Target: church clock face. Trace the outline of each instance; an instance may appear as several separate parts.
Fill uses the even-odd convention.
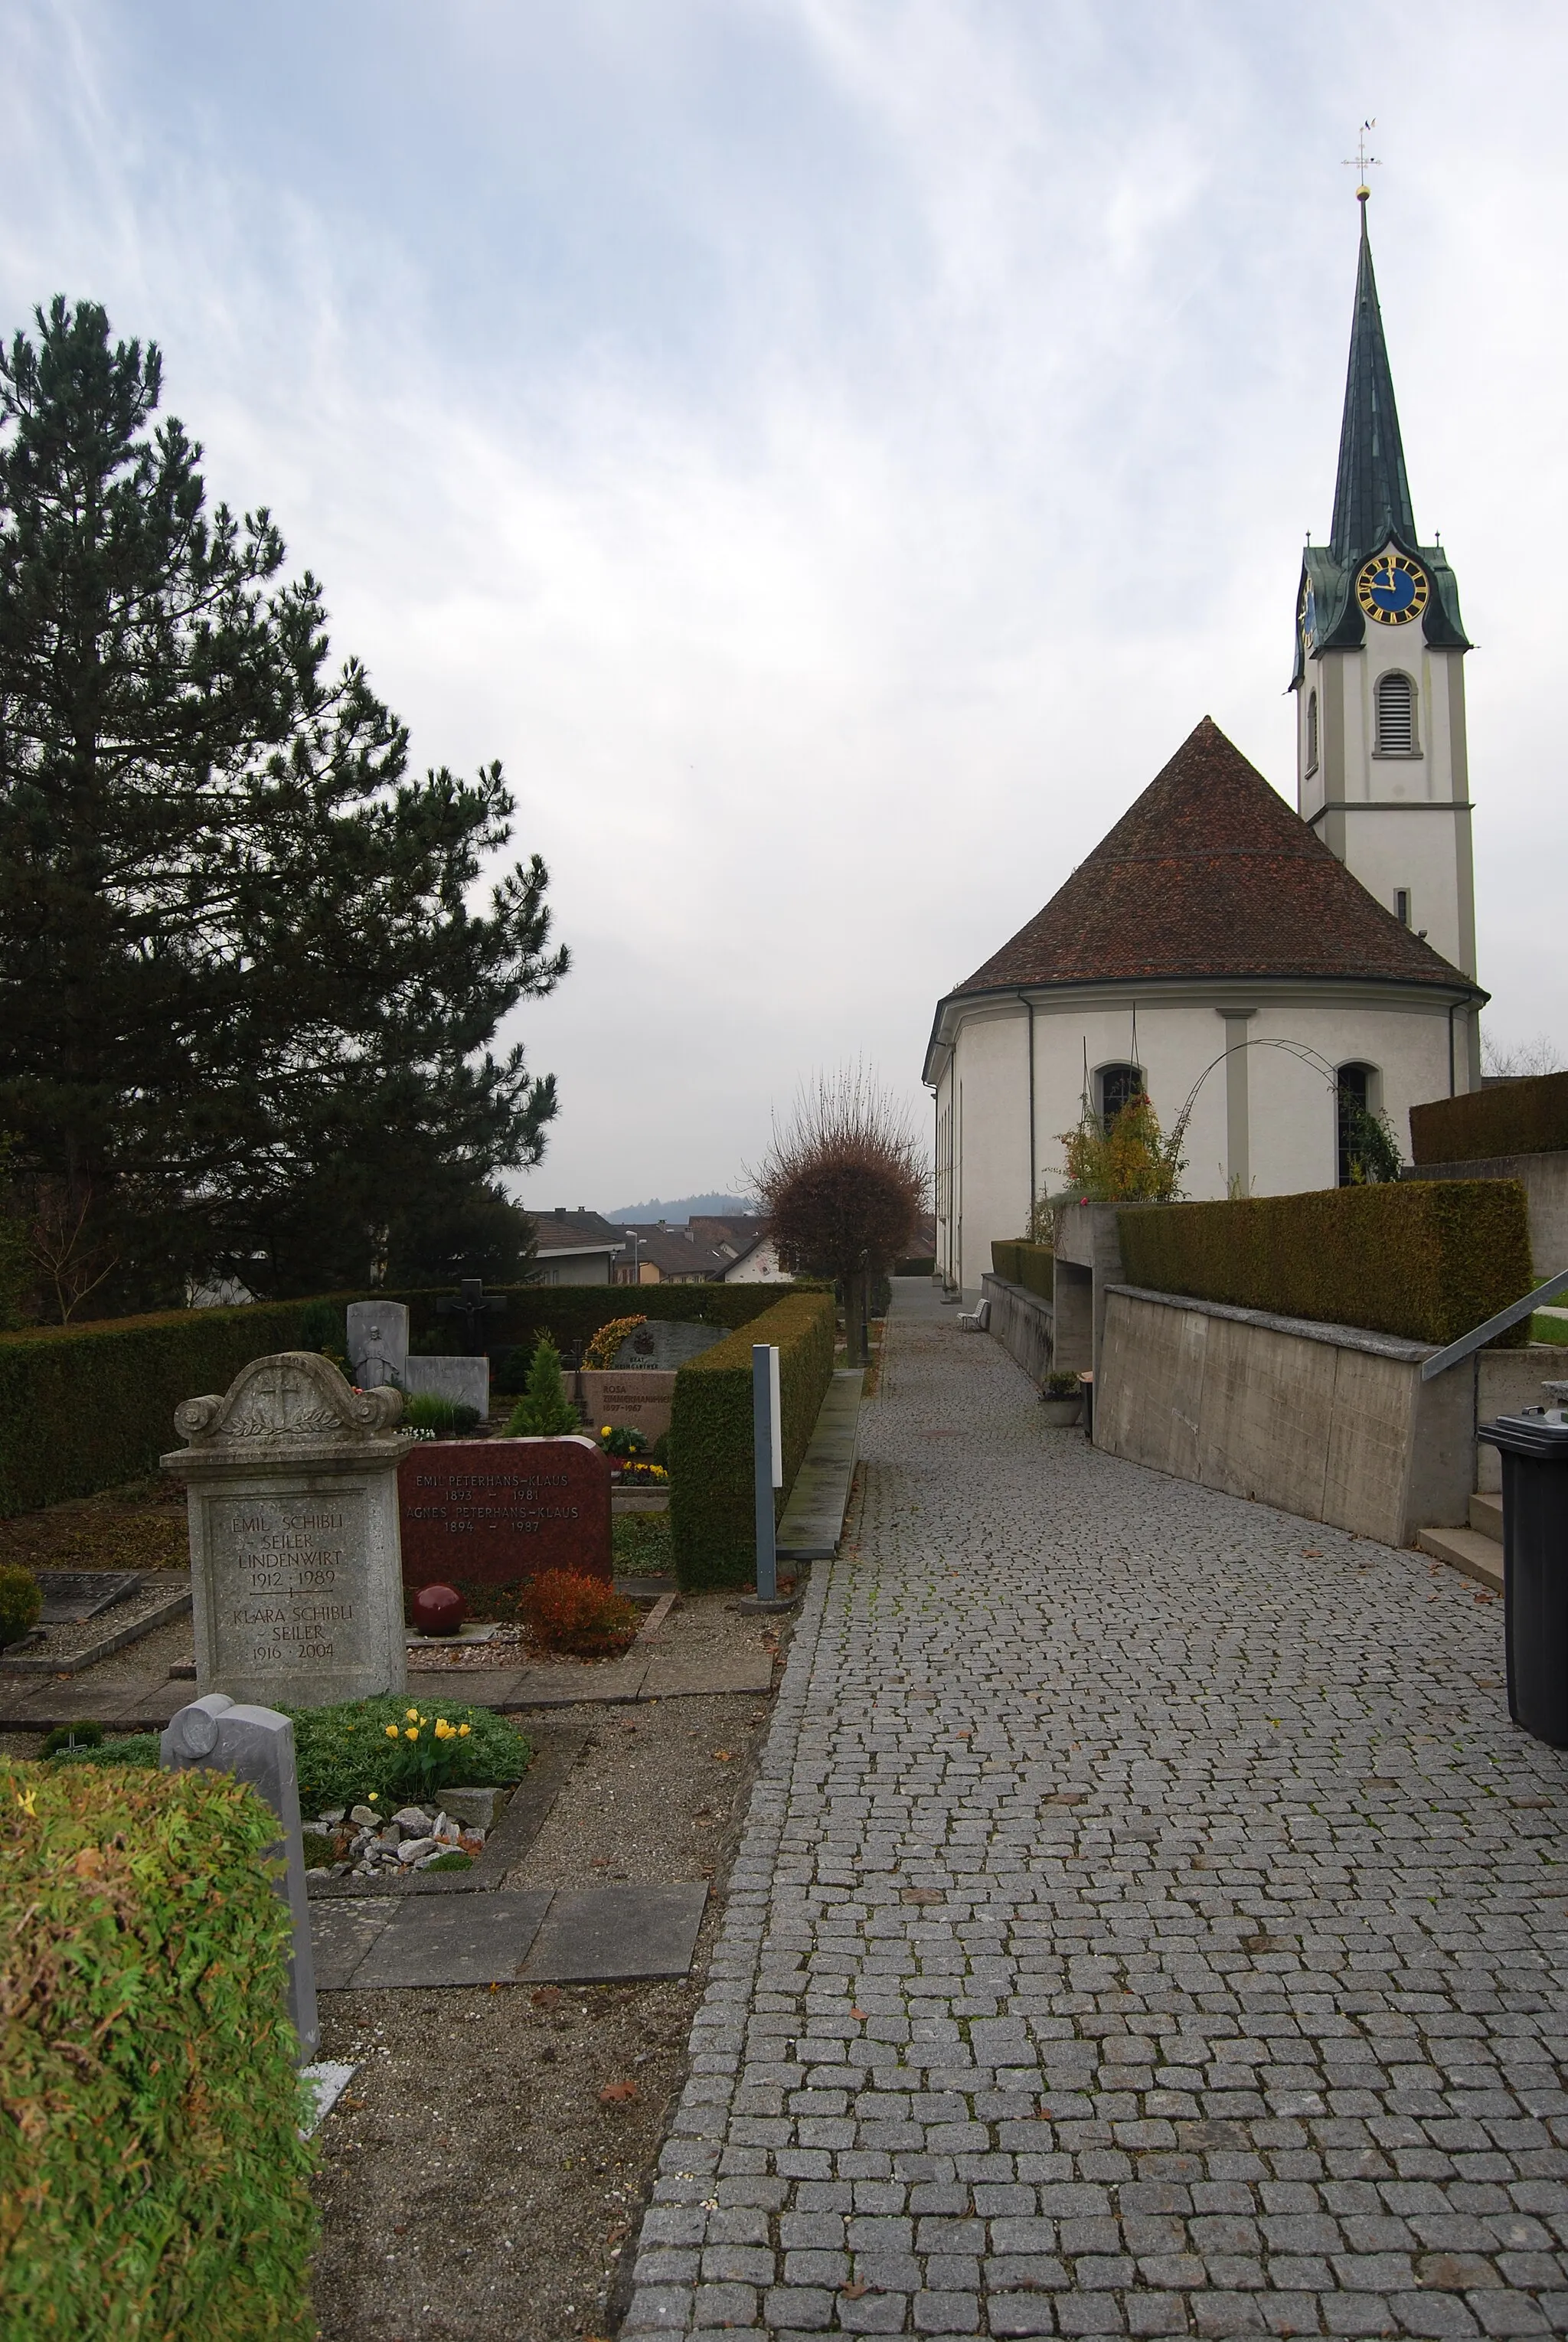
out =
[[[1309,656],[1315,648],[1317,624],[1314,593],[1311,582],[1303,584],[1298,616],[1298,623],[1303,652]]]
[[[1420,565],[1404,555],[1391,550],[1366,562],[1356,578],[1356,601],[1367,618],[1378,624],[1395,626],[1410,623],[1423,612],[1429,597],[1428,579]]]

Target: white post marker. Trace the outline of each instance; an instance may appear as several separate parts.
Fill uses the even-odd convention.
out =
[[[754,1471],[756,1563],[754,1596],[743,1601],[740,1607],[746,1612],[792,1608],[794,1599],[781,1600],[777,1587],[774,1491],[783,1486],[782,1409],[779,1350],[772,1345],[753,1345]]]

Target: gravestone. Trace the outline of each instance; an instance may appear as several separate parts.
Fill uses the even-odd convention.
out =
[[[418,1443],[406,1451],[400,1470],[403,1572],[405,1584],[415,1589],[437,1581],[462,1591],[514,1585],[549,1570],[565,1570],[606,1580],[612,1577],[610,1463],[594,1441],[575,1435],[558,1438]]]
[[[315,1353],[285,1353],[256,1359],[242,1369],[225,1396],[189,1399],[175,1411],[175,1426],[189,1445],[161,1461],[187,1482],[197,1689],[266,1705],[322,1706],[406,1688],[396,1468],[409,1444],[394,1432],[403,1403],[394,1389],[355,1392],[328,1360]]]
[[[283,1832],[279,1846],[270,1851],[284,1854],[285,1867],[275,1885],[290,1907],[294,1938],[288,1985],[289,2012],[306,2059],[314,2057],[320,2043],[293,1727],[286,1717],[265,1706],[235,1704],[222,1694],[209,1694],[178,1711],[160,1737],[160,1761],[165,1769],[205,1768],[226,1772],[255,1787],[277,1817]]]
[[[674,1372],[644,1371],[633,1372],[584,1370],[576,1377],[577,1396],[586,1409],[588,1422],[596,1432],[607,1426],[640,1431],[651,1445],[670,1429],[676,1376]]]
[[[402,1388],[408,1358],[408,1312],[405,1305],[372,1301],[349,1304],[346,1310],[346,1350],[352,1381],[361,1390],[389,1386]]]
[[[615,1352],[611,1369],[619,1376],[633,1372],[674,1372],[726,1337],[729,1329],[690,1321],[648,1320],[625,1336]]]
[[[409,1396],[426,1392],[473,1407],[483,1420],[489,1413],[489,1362],[487,1356],[419,1356],[410,1354],[407,1307],[394,1302],[350,1303],[346,1311],[346,1346],[352,1379],[360,1390],[395,1386]]]

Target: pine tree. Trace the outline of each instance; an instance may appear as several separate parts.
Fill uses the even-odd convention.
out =
[[[582,1430],[581,1416],[565,1394],[558,1352],[545,1335],[540,1336],[530,1363],[525,1389],[505,1427],[505,1436],[557,1436]]]
[[[400,1245],[419,1250],[444,1213],[479,1215],[501,1203],[495,1175],[537,1161],[556,1102],[553,1079],[529,1076],[520,1047],[492,1054],[497,1024],[521,998],[551,991],[568,962],[548,946],[547,873],[537,856],[507,869],[475,903],[480,869],[509,842],[514,803],[497,763],[464,783],[444,768],[410,777],[407,735],[353,659],[331,673],[322,589],[309,574],[285,581],[284,543],[268,513],[206,512],[198,447],[174,417],[155,423],[163,370],[156,347],[114,341],[103,309],[58,300],[0,358],[0,1129],[16,1136],[16,1170],[92,1266],[110,1259],[115,1307],[179,1297],[186,1277],[231,1275],[265,1295],[359,1284]]]

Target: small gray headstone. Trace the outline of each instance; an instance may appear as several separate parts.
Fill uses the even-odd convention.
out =
[[[346,1312],[346,1348],[353,1382],[361,1391],[385,1386],[403,1387],[409,1350],[408,1311],[405,1306],[391,1302],[360,1302],[348,1305]]]
[[[302,2046],[301,2063],[314,2057],[320,2042],[293,1730],[288,1718],[266,1707],[235,1704],[222,1693],[213,1693],[178,1711],[160,1737],[160,1758],[165,1768],[179,1770],[198,1767],[226,1772],[254,1787],[279,1818],[285,1870],[275,1884],[290,1907],[294,1942],[288,1988],[289,2012]]]
[[[403,1372],[403,1387],[409,1396],[428,1392],[455,1404],[473,1407],[483,1421],[489,1414],[489,1361],[487,1357],[410,1356],[405,1361]]]
[[[394,1389],[352,1390],[330,1361],[315,1353],[286,1353],[255,1360],[242,1370],[225,1396],[190,1399],[175,1411],[175,1424],[189,1446],[161,1460],[187,1481],[197,1686],[200,1692],[223,1691],[235,1699],[313,1707],[406,1688],[397,1469],[408,1443],[394,1433],[403,1401]]]
[[[726,1337],[727,1329],[694,1322],[648,1320],[624,1339],[615,1355],[612,1369],[617,1373],[639,1370],[664,1372],[675,1370]]]

